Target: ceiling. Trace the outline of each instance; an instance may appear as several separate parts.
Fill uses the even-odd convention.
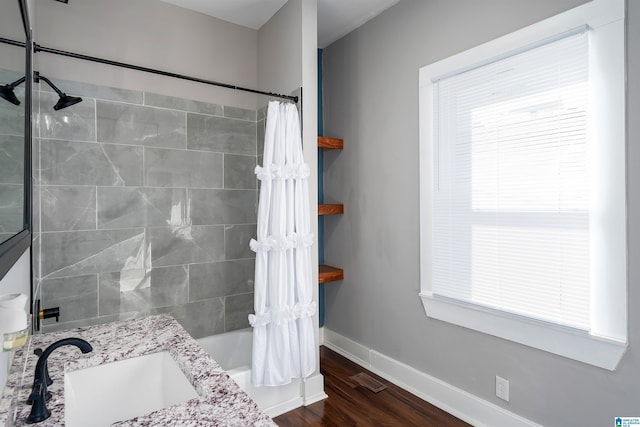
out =
[[[362,25],[380,13],[398,2],[400,0],[318,0],[318,47],[323,48]],[[288,0],[160,0],[181,7],[199,12],[227,21],[254,29],[258,29],[265,23],[285,4]]]

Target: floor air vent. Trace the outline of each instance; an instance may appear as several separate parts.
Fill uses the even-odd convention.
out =
[[[374,392],[377,393],[387,388],[387,386],[365,373],[359,373],[349,378],[358,384]]]

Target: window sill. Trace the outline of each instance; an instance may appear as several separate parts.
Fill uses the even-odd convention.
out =
[[[440,320],[505,339],[605,369],[614,371],[627,348],[627,341],[595,336],[583,331],[551,324],[480,307],[435,297],[426,293],[419,293],[428,317]]]

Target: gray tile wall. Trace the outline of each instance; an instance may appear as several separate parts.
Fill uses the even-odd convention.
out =
[[[247,315],[253,311],[254,253],[247,247],[256,230],[257,186],[254,171],[257,161],[258,113],[254,111],[154,94],[55,80],[56,84],[70,94],[84,97],[82,103],[57,112],[52,109],[57,97],[44,85],[36,88],[37,97],[34,154],[34,219],[35,223],[34,267],[35,285],[39,287],[43,308],[60,306],[60,323],[46,319],[42,330],[50,331],[123,319],[151,313],[171,312],[193,336],[198,337],[248,327]]]

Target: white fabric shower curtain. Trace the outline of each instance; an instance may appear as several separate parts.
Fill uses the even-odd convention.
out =
[[[275,386],[289,384],[293,378],[305,378],[316,370],[314,329],[312,319],[316,311],[316,305],[312,298],[311,249],[314,237],[310,232],[308,178],[311,170],[303,160],[299,117],[296,105],[272,101],[268,105],[264,147],[263,166],[257,166],[255,172],[261,183],[258,209],[257,230],[257,240],[252,240],[249,247],[256,252],[254,299],[255,314],[249,315],[249,322],[253,326],[252,379],[253,386]]]

